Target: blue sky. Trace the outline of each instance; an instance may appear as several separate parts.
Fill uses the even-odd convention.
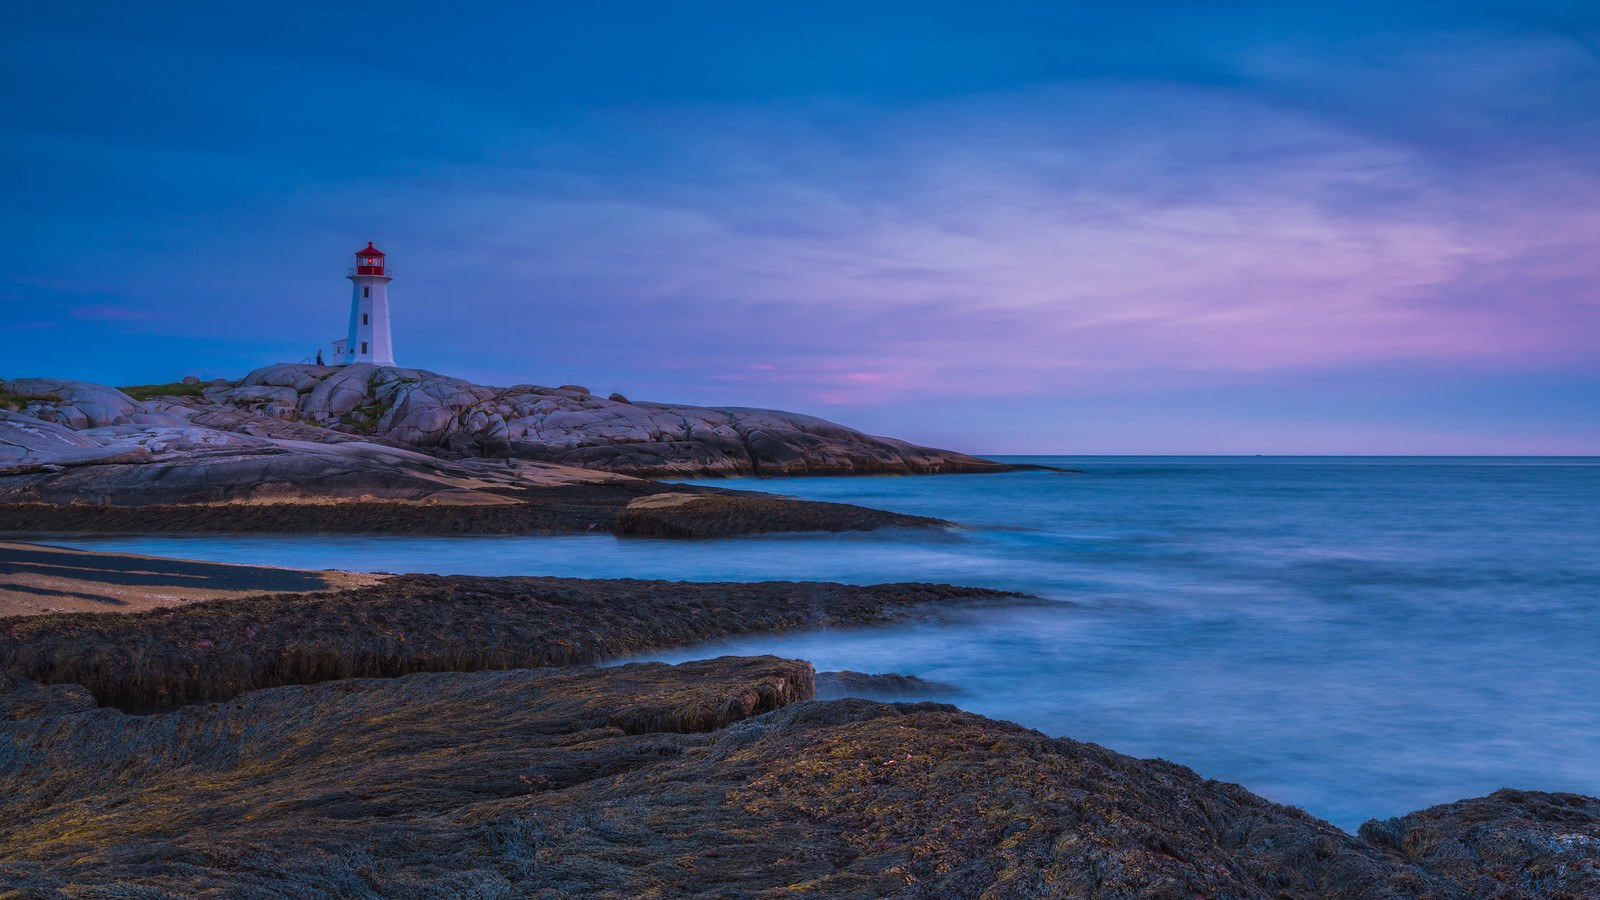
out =
[[[402,363],[496,383],[573,383],[650,399],[802,409],[880,433],[981,452],[1600,453],[1600,14],[1591,3],[1515,3],[804,4],[316,5],[50,4],[0,13],[0,299],[9,311],[0,345],[0,376],[57,375],[122,384],[222,375],[309,356],[343,331],[350,254],[370,239],[391,254],[397,356]]]

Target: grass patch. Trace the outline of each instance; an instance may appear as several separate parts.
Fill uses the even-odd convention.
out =
[[[137,400],[142,401],[169,396],[202,396],[204,388],[208,386],[204,383],[189,384],[180,382],[167,384],[125,386],[117,389]]]
[[[21,394],[4,391],[0,391],[0,408],[20,410],[31,402],[60,402],[63,398],[53,393],[31,394]]]
[[[370,435],[374,432],[384,416],[396,405],[392,402],[378,402],[366,406],[358,407],[345,417],[345,422],[353,428],[357,433]]]

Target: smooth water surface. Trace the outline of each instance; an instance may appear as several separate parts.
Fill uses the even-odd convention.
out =
[[[942,477],[739,480],[718,483],[941,517],[965,526],[952,533],[905,532],[684,542],[590,536],[454,538],[274,537],[165,537],[56,541],[87,547],[224,561],[375,571],[641,577],[702,580],[823,579],[857,582],[932,580],[1020,590],[1063,602],[1021,609],[968,611],[928,624],[747,639],[661,655],[674,661],[725,652],[777,654],[811,659],[819,668],[908,673],[957,685],[964,708],[1142,756],[1162,756],[1353,828],[1369,816],[1389,816],[1506,787],[1600,793],[1600,459],[1107,458],[1053,457],[1023,459],[1082,470]]]

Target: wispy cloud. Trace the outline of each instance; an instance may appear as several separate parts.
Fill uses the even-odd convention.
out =
[[[32,310],[28,319],[79,328],[85,378],[155,380],[150,357],[125,338],[160,333],[250,364],[306,355],[342,327],[344,253],[370,238],[395,252],[398,346],[405,362],[506,381],[611,380],[631,396],[837,409],[878,430],[1005,409],[1021,442],[1077,438],[1082,404],[1121,402],[1142,419],[1102,415],[1097,426],[1148,443],[1199,384],[1269,409],[1273,392],[1337,373],[1376,418],[1353,432],[1417,444],[1409,414],[1376,403],[1365,374],[1404,371],[1439,388],[1425,400],[1458,416],[1434,433],[1472,433],[1471,413],[1444,387],[1453,372],[1514,383],[1541,371],[1560,392],[1600,372],[1600,156],[1600,67],[1593,10],[1558,2],[1537,10],[1350,3],[1239,6],[1225,22],[1180,3],[1153,17],[1107,9],[998,9],[978,18],[936,5],[854,15],[854,30],[830,27],[826,9],[795,19],[754,9],[694,28],[661,11],[641,11],[636,30],[574,12],[508,10],[480,21],[431,21],[397,10],[375,25],[372,54],[352,57],[320,30],[257,22],[258,42],[220,51],[210,18],[109,17],[77,28],[42,13],[32,35],[6,41],[6,81],[46,86],[17,96],[0,151],[17,213],[0,226],[0,287]],[[6,358],[55,371],[64,357],[21,341],[4,345]],[[1273,416],[1228,406],[1246,430],[1269,434]],[[1551,419],[1549,446],[1572,447],[1580,428]]]

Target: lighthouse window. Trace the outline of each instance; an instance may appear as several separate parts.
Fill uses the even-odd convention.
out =
[[[363,312],[362,317],[362,324],[365,325],[369,324],[369,315]]]
[[[363,286],[363,297],[370,297],[370,286]]]

